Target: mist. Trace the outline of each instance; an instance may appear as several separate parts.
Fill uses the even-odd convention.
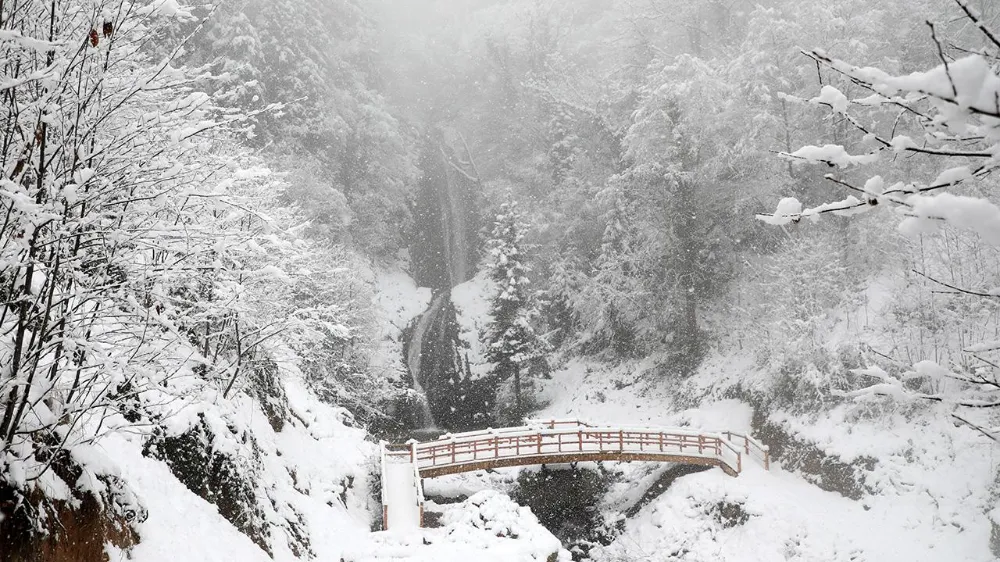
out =
[[[594,561],[985,561],[999,558],[1000,295],[1000,7],[988,0],[245,0],[0,0],[0,562],[81,561]]]

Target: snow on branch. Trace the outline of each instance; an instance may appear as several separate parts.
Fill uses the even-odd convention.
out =
[[[818,64],[828,67],[872,94],[853,101],[832,85],[823,86],[818,96],[805,100],[783,95],[782,99],[827,107],[863,134],[863,141],[876,143],[875,149],[863,154],[852,154],[842,145],[807,146],[780,155],[793,161],[842,168],[878,165],[882,154],[912,153],[932,159],[947,158],[949,167],[943,169],[931,180],[907,179],[885,189],[882,176],[873,176],[861,187],[828,174],[827,179],[858,193],[843,200],[810,207],[783,198],[774,213],[757,215],[758,219],[771,224],[780,225],[826,214],[845,215],[860,213],[880,204],[897,210],[904,216],[899,228],[905,233],[921,233],[934,230],[945,224],[972,231],[993,244],[1000,245],[1000,208],[985,199],[947,193],[949,189],[988,175],[1000,167],[1000,79],[984,55],[972,54],[950,62],[941,55],[942,64],[929,70],[896,77],[876,68],[855,66],[829,56],[824,51],[815,50],[804,53]],[[850,114],[852,105],[871,110],[901,108],[915,118],[921,135],[894,134],[899,118],[894,119],[892,133],[885,136]],[[930,24],[933,40],[938,41],[934,26]],[[967,161],[962,165],[954,166],[955,159]]]
[[[969,52],[958,59],[947,58],[937,28],[929,22],[930,37],[937,49],[938,65],[923,71],[897,76],[877,68],[856,66],[817,50],[802,52],[819,67],[825,67],[840,79],[841,89],[827,83],[812,99],[780,94],[781,100],[826,108],[837,122],[855,128],[859,138],[852,144],[810,145],[778,154],[783,158],[806,165],[825,165],[833,169],[870,170],[865,182],[829,174],[824,177],[851,193],[841,200],[809,206],[790,196],[781,199],[772,213],[756,215],[764,223],[780,226],[828,214],[847,216],[879,208],[892,210],[900,217],[898,229],[909,236],[933,232],[945,225],[974,233],[987,243],[1000,247],[1000,206],[984,197],[956,192],[1000,169],[1000,79],[993,59],[983,53]],[[838,396],[861,401],[883,396],[906,402],[937,402],[954,408],[987,409],[1000,407],[1000,365],[978,355],[1000,350],[1000,342],[986,342],[964,349],[982,364],[974,368],[956,366],[949,368],[925,360],[892,375],[876,365],[854,371],[859,388],[835,391]],[[994,47],[1000,48],[1000,41],[965,0],[954,0],[966,15]],[[1000,296],[994,289],[975,290],[963,289],[915,271],[951,293],[991,299]],[[954,414],[955,419],[996,440],[999,432]],[[901,153],[923,161],[922,165],[894,166],[895,157]],[[848,87],[862,90],[861,95],[847,95]]]

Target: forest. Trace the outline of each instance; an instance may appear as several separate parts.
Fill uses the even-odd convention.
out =
[[[636,561],[988,561],[1000,558],[1000,185],[1000,7],[990,0],[65,0],[0,0],[0,562],[217,560]],[[520,456],[523,438],[540,456],[530,463],[468,466],[442,475],[420,472],[416,444],[456,443],[485,438],[497,456],[507,430]],[[542,459],[543,443],[563,423],[575,424],[579,454],[586,434],[618,433],[619,458]],[[698,435],[698,454],[659,459],[627,457],[623,434],[636,427],[668,435]],[[395,530],[391,447],[411,451],[402,478],[420,497],[417,528]],[[736,465],[722,457],[733,434],[744,436]],[[706,437],[718,440],[717,463],[702,462]],[[765,460],[751,463],[751,441]]]

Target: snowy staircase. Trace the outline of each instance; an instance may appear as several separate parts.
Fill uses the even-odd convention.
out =
[[[413,462],[412,449],[413,442],[405,448],[395,447],[383,442],[380,445],[380,458],[382,477],[383,530],[394,530],[418,528],[422,526],[424,502],[422,484],[416,463]]]

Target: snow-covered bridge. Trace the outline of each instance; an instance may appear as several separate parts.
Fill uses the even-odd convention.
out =
[[[418,442],[414,440],[402,445],[381,444],[383,529],[421,526],[423,503],[422,478],[484,469],[516,466],[594,461],[652,461],[717,466],[731,476],[737,476],[751,458],[768,469],[769,463],[768,448],[748,435],[731,432],[705,432],[684,428],[647,428],[593,425],[577,420],[530,421],[526,426],[447,434],[434,441]]]

